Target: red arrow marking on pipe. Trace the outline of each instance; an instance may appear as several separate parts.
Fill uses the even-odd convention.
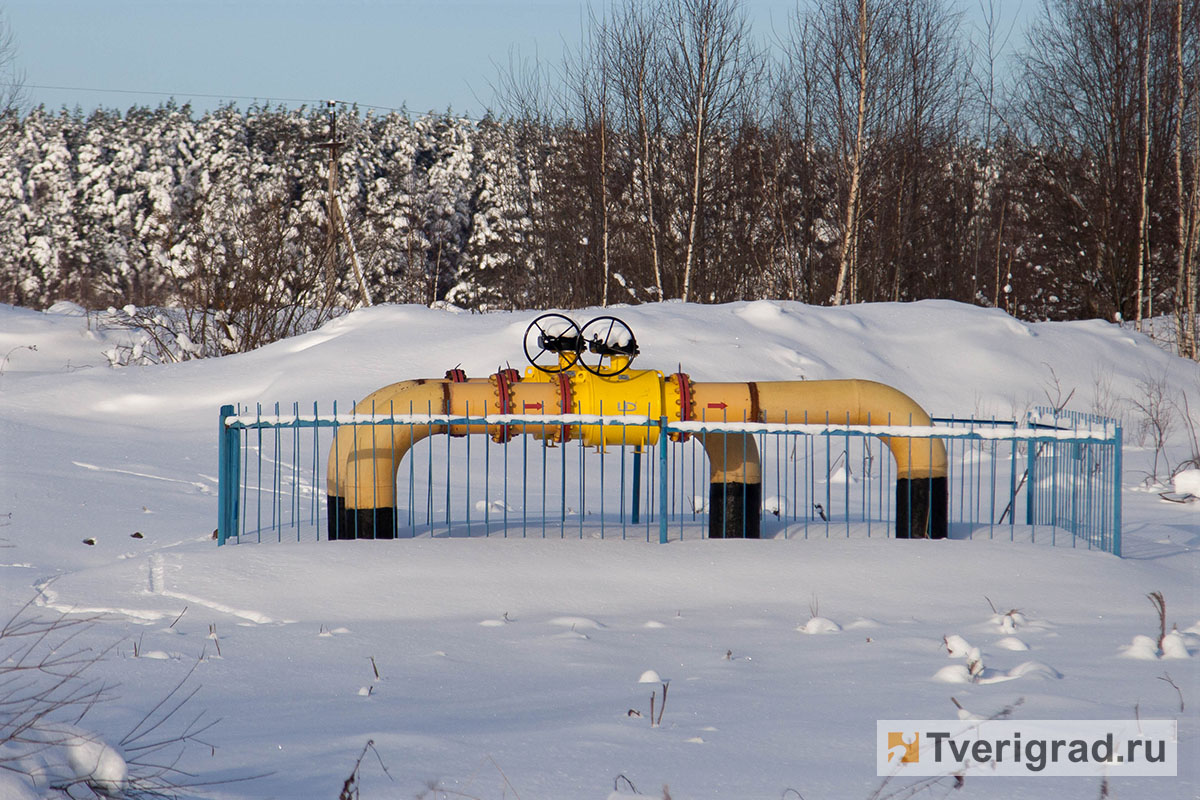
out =
[[[722,410],[727,408],[727,404],[723,402],[718,403],[708,403],[706,408],[713,409],[722,409]]]
[[[538,402],[536,403],[523,403],[523,411],[534,409],[538,411],[543,411],[543,403]]]

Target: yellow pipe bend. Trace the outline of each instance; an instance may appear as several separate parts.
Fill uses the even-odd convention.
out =
[[[541,438],[557,438],[560,428],[538,424],[494,425],[438,425],[434,424],[356,425],[351,423],[339,427],[330,451],[327,466],[327,493],[351,510],[395,507],[395,473],[402,459],[415,443],[433,434],[448,433],[455,436],[486,432],[501,441],[515,434],[529,434]],[[361,415],[395,415],[424,414],[480,417],[492,414],[570,413],[571,409],[561,409],[561,394],[555,385],[541,383],[512,383],[509,387],[511,401],[507,408],[502,404],[495,376],[458,382],[441,379],[423,379],[398,382],[372,392],[355,405],[353,413]]]
[[[912,398],[897,389],[874,381],[852,379],[848,380],[759,382],[753,383],[693,383],[694,413],[697,419],[778,423],[891,426],[932,426],[932,419]],[[947,476],[946,450],[941,440],[929,438],[880,436],[896,460],[898,478],[914,479]],[[722,442],[724,450],[740,450]]]
[[[381,505],[395,505],[395,466],[414,443],[434,433],[445,431],[445,426],[381,426],[348,424],[338,427],[327,463],[327,495],[345,500],[352,496],[352,508],[369,507],[358,504],[370,493],[372,501],[379,500]],[[442,385],[445,380],[407,380],[388,385],[368,395],[354,406],[355,415],[378,415],[419,413],[442,414],[445,410]]]

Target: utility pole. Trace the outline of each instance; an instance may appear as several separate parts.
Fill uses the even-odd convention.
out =
[[[353,237],[341,209],[337,194],[338,156],[339,147],[343,142],[337,138],[336,101],[327,100],[329,120],[330,139],[315,146],[329,150],[328,177],[328,195],[327,206],[328,228],[327,251],[329,260],[328,273],[332,282],[337,272],[337,253],[339,237],[344,238],[350,252],[352,269],[359,293],[360,302],[364,306],[372,306],[372,299],[366,284]]]

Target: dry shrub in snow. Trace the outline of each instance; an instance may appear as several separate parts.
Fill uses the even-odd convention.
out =
[[[111,686],[88,676],[89,670],[108,655],[112,647],[96,650],[81,641],[102,619],[96,616],[39,616],[29,602],[0,628],[0,795],[16,798],[93,797],[169,797],[183,790],[207,784],[181,768],[183,753],[191,743],[213,747],[199,738],[216,723],[184,709],[199,689],[185,689],[191,670],[126,733],[94,731],[84,722],[90,711],[116,699]]]

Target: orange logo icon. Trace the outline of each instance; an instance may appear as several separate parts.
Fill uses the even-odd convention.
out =
[[[888,739],[887,743],[888,751],[888,763],[919,763],[919,733],[888,732]]]

